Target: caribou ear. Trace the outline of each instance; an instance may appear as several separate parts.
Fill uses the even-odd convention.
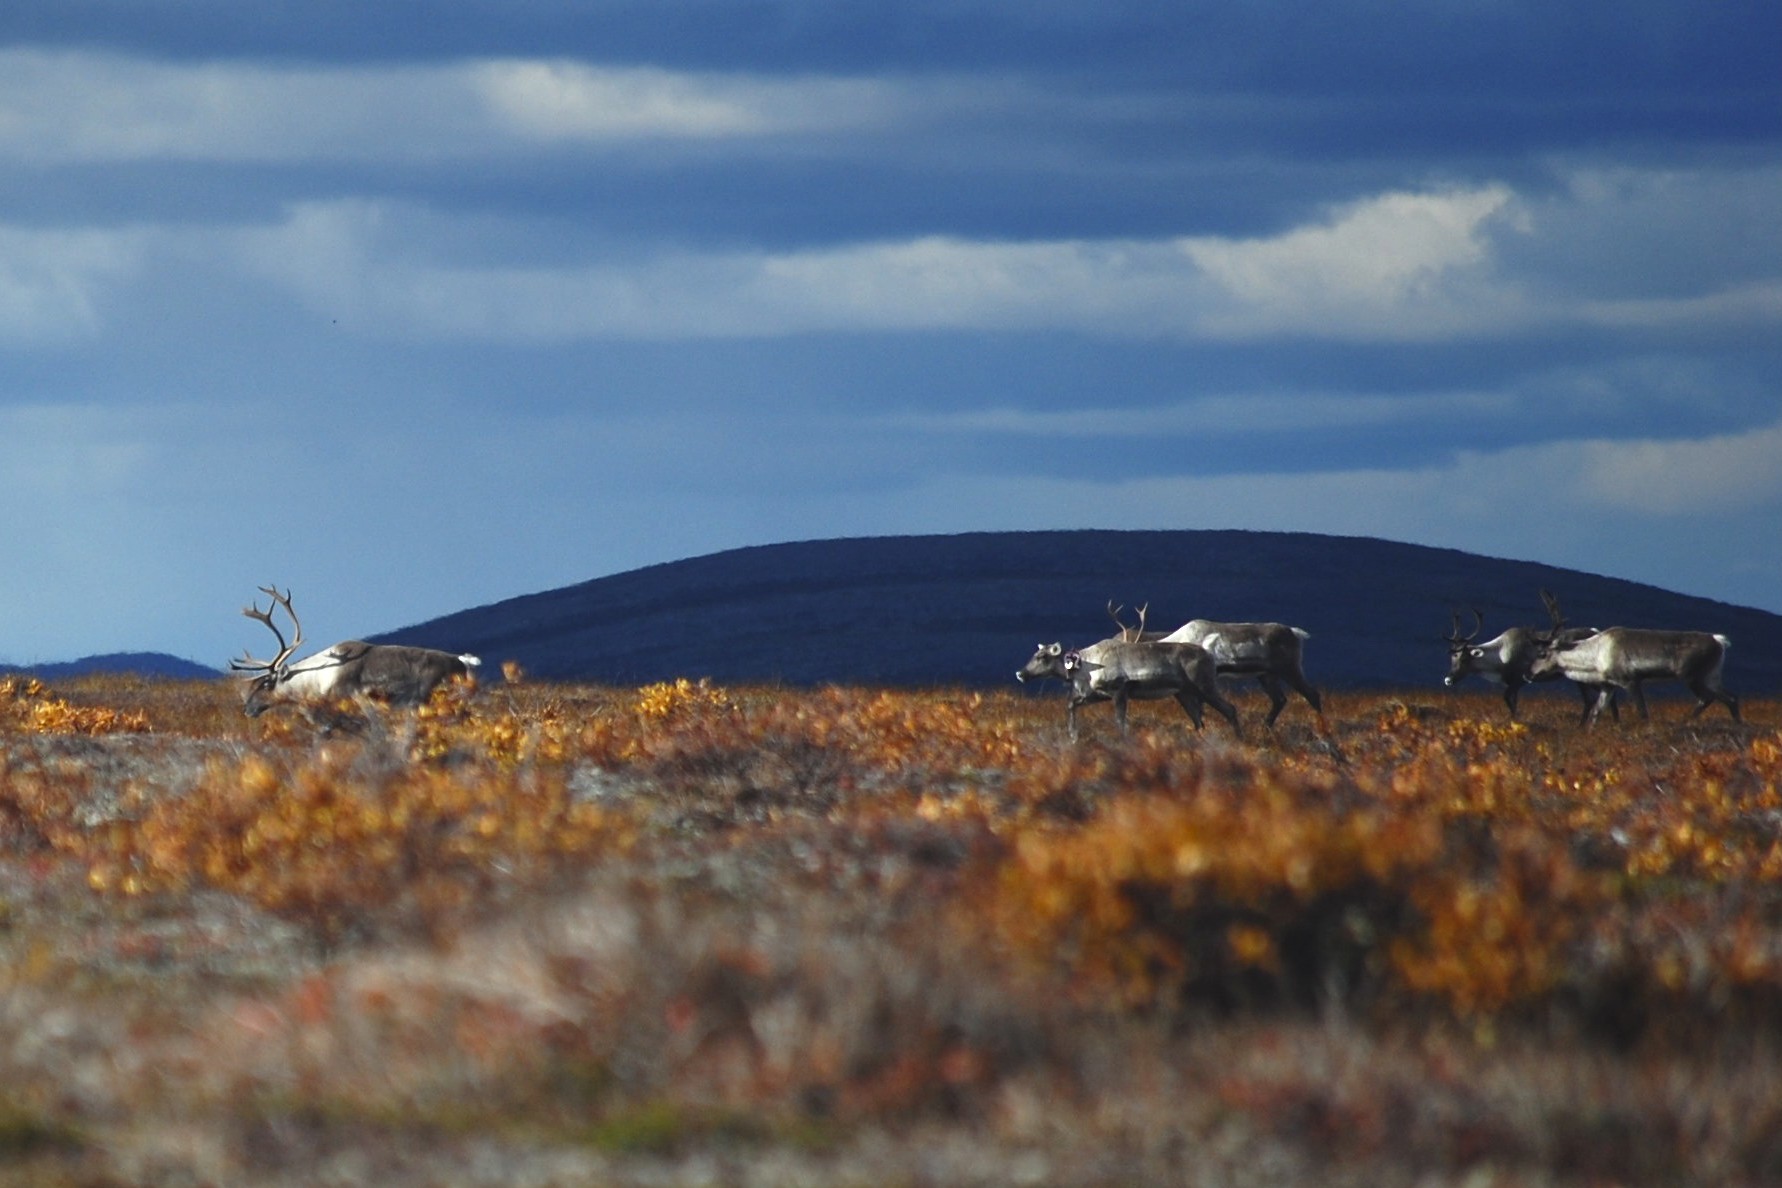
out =
[[[1063,651],[1061,643],[1055,642],[1051,644],[1043,646],[1043,650],[1049,655],[1056,656],[1061,655]]]

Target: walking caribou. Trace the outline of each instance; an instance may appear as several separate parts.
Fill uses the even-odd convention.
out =
[[[1285,683],[1297,692],[1322,716],[1320,693],[1305,678],[1302,666],[1302,645],[1311,635],[1302,629],[1272,622],[1219,622],[1196,619],[1161,637],[1162,642],[1196,644],[1211,653],[1220,676],[1254,676],[1272,702],[1265,724],[1272,727],[1288,701],[1281,684]]]
[[[1451,615],[1451,630],[1446,638],[1450,654],[1449,669],[1443,683],[1451,689],[1468,675],[1476,674],[1503,685],[1503,697],[1512,721],[1517,717],[1519,692],[1524,685],[1558,680],[1567,675],[1553,668],[1534,676],[1534,668],[1539,648],[1547,636],[1532,627],[1512,627],[1492,639],[1476,644],[1472,643],[1482,629],[1482,614],[1474,607],[1475,626],[1469,634],[1461,636],[1459,611]],[[1594,628],[1566,628],[1556,624],[1553,630],[1563,642],[1577,642],[1596,633]],[[1579,684],[1578,689],[1587,713],[1599,690],[1595,686]],[[1618,721],[1618,704],[1612,693],[1609,706]],[[1553,597],[1547,590],[1541,590],[1543,600]]]
[[[313,705],[346,698],[365,697],[396,706],[414,706],[425,702],[437,686],[448,679],[467,677],[481,662],[477,656],[411,646],[372,644],[357,640],[345,640],[295,663],[288,662],[302,642],[302,630],[288,590],[281,594],[275,586],[259,587],[273,602],[264,612],[254,602],[241,613],[268,626],[280,647],[272,661],[259,660],[247,654],[231,662],[231,670],[254,674],[247,682],[243,712],[255,718],[279,702]],[[290,619],[294,634],[289,643],[273,621],[273,613],[281,607]]]
[[[1066,719],[1071,739],[1078,739],[1077,711],[1082,705],[1105,700],[1113,702],[1117,721],[1123,734],[1128,730],[1127,706],[1130,699],[1149,700],[1174,697],[1187,713],[1197,730],[1203,728],[1203,704],[1210,705],[1227,719],[1238,736],[1242,736],[1235,708],[1218,692],[1216,667],[1210,653],[1197,645],[1142,638],[1142,611],[1140,627],[1129,640],[1125,627],[1121,637],[1105,640],[1081,649],[1066,652],[1060,643],[1040,644],[1032,658],[1016,674],[1017,680],[1056,678],[1070,685]]]
[[[1722,686],[1722,668],[1732,641],[1724,635],[1695,631],[1654,630],[1614,627],[1574,640],[1567,640],[1558,601],[1543,591],[1554,628],[1541,639],[1530,671],[1532,680],[1558,674],[1595,690],[1594,700],[1588,704],[1581,723],[1592,726],[1617,689],[1631,691],[1643,720],[1649,717],[1642,686],[1646,680],[1676,680],[1684,683],[1699,700],[1690,717],[1698,716],[1716,700],[1725,704],[1734,720],[1741,720],[1739,700]]]

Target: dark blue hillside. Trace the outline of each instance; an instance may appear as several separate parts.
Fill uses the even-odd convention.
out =
[[[745,548],[637,570],[473,609],[376,637],[478,653],[491,670],[510,659],[538,678],[636,684],[685,676],[739,682],[996,685],[1008,682],[1038,642],[1088,643],[1112,633],[1105,603],[1150,604],[1149,626],[1169,630],[1192,618],[1279,620],[1310,630],[1305,667],[1314,683],[1336,687],[1437,685],[1444,672],[1450,611],[1477,606],[1485,615],[1484,639],[1513,624],[1545,624],[1538,589],[1558,592],[1573,624],[1686,627],[1730,635],[1727,687],[1744,694],[1782,690],[1782,616],[1555,567],[1365,538],[1238,531],[1061,531],[844,539]]]
[[[96,674],[130,674],[153,678],[188,680],[208,679],[219,676],[219,671],[176,656],[154,652],[132,652],[93,655],[71,661],[20,666],[0,665],[0,675],[11,673],[30,675],[43,680],[61,680]]]

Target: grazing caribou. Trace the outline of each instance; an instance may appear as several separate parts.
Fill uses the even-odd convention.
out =
[[[1722,670],[1731,642],[1727,636],[1703,632],[1641,629],[1614,627],[1568,642],[1557,601],[1544,593],[1553,622],[1553,631],[1541,640],[1531,671],[1532,680],[1556,673],[1595,690],[1595,700],[1587,705],[1581,724],[1592,726],[1617,689],[1631,691],[1643,720],[1649,717],[1642,686],[1646,680],[1675,680],[1683,682],[1699,700],[1690,716],[1694,718],[1716,701],[1724,703],[1734,720],[1741,720],[1739,700],[1722,686]]]
[[[1127,637],[1123,627],[1122,638],[1108,639],[1075,651],[1065,651],[1060,643],[1042,644],[1016,676],[1018,680],[1057,678],[1072,686],[1066,708],[1070,738],[1078,739],[1077,709],[1084,704],[1107,700],[1113,702],[1117,721],[1123,734],[1128,730],[1127,707],[1129,699],[1149,700],[1174,697],[1187,713],[1197,730],[1203,727],[1202,704],[1210,705],[1230,722],[1235,733],[1242,736],[1235,708],[1217,691],[1216,668],[1211,656],[1200,646]],[[1142,622],[1134,637],[1144,635]]]
[[[1444,685],[1451,688],[1469,675],[1475,674],[1503,685],[1503,697],[1512,721],[1517,717],[1519,692],[1524,685],[1561,679],[1565,674],[1555,669],[1534,676],[1534,666],[1541,643],[1553,635],[1567,643],[1580,641],[1596,633],[1595,628],[1567,628],[1556,623],[1552,631],[1544,634],[1534,628],[1512,627],[1494,638],[1478,644],[1472,643],[1482,628],[1482,614],[1474,608],[1475,626],[1469,634],[1461,636],[1459,611],[1452,614],[1450,634],[1445,638],[1449,646],[1450,662]],[[1599,690],[1581,683],[1578,688],[1587,712]],[[1612,713],[1619,720],[1618,703],[1612,694],[1609,704]],[[1553,597],[1548,591],[1542,590],[1543,600]]]
[[[254,603],[241,613],[265,624],[277,638],[280,650],[271,661],[258,660],[247,654],[231,662],[231,670],[254,674],[247,682],[243,712],[256,718],[274,705],[287,702],[310,706],[340,699],[365,697],[396,706],[416,706],[426,701],[436,687],[448,679],[468,677],[481,662],[477,656],[403,645],[383,645],[348,639],[293,664],[287,661],[302,643],[302,628],[292,606],[290,594],[273,586],[259,588],[270,596],[273,604],[263,611]],[[295,633],[288,644],[271,616],[281,606],[291,621]]]
[[[1302,644],[1311,637],[1308,631],[1278,623],[1220,622],[1196,619],[1161,637],[1162,642],[1195,644],[1207,650],[1213,657],[1220,676],[1255,676],[1272,704],[1265,724],[1271,728],[1287,703],[1283,682],[1301,695],[1318,714],[1322,715],[1320,694],[1305,678],[1302,666]]]

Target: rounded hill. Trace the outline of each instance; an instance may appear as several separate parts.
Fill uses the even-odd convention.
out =
[[[1485,637],[1516,624],[1545,625],[1539,589],[1557,592],[1572,624],[1686,628],[1718,632],[1734,639],[1726,670],[1727,687],[1746,694],[1782,690],[1782,616],[1574,570],[1376,539],[1276,532],[1080,530],[834,539],[749,547],[648,567],[467,610],[375,637],[480,654],[491,672],[510,659],[538,678],[632,684],[687,676],[728,682],[996,685],[1007,681],[1040,641],[1084,645],[1113,632],[1105,604],[1148,605],[1148,625],[1168,630],[1191,618],[1282,621],[1307,629],[1306,672],[1315,684],[1337,687],[1429,686],[1443,677],[1451,613],[1481,611]]]

